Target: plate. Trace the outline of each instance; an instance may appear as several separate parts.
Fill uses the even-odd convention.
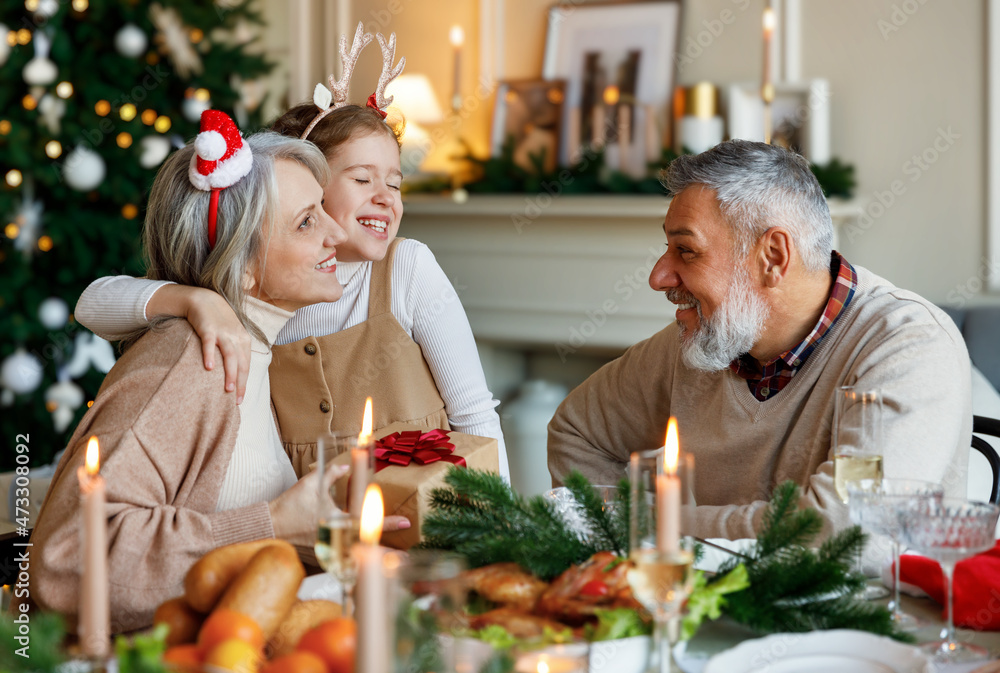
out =
[[[342,591],[340,582],[327,573],[322,573],[305,577],[300,586],[297,597],[300,600],[322,599],[340,603]]]
[[[744,642],[711,658],[702,673],[800,673],[805,670],[814,673],[838,673],[846,671],[853,673],[931,673],[930,660],[915,647],[865,632],[848,630],[833,630],[796,634],[777,634]]]

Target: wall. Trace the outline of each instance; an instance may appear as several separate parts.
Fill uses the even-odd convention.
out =
[[[863,218],[862,227],[842,235],[841,248],[850,259],[934,301],[954,304],[974,295],[973,302],[1000,302],[1000,298],[982,295],[978,275],[988,268],[985,215],[986,14],[985,1],[946,2],[942,0],[802,0],[802,76],[823,77],[831,82],[831,126],[833,155],[856,166],[858,198],[872,217]],[[451,56],[446,33],[453,22],[464,26],[469,40],[462,75],[463,91],[471,95],[477,84],[479,0],[346,0],[351,23],[361,20],[384,31],[397,31],[400,54],[406,54],[409,71],[429,75],[444,106],[450,92]],[[761,64],[760,17],[764,0],[702,0],[686,3],[681,48],[714,26],[716,33],[692,62],[682,66],[679,76],[681,84],[707,79],[719,84],[758,80]],[[538,77],[541,65],[549,0],[502,0],[506,36],[499,73],[510,79]],[[462,134],[481,152],[485,146],[492,100],[480,100],[462,124]],[[368,52],[357,75],[365,90],[352,95],[359,100],[369,93],[380,66],[377,49]],[[717,21],[726,9],[736,18],[727,25]],[[265,0],[272,8],[278,0]]]

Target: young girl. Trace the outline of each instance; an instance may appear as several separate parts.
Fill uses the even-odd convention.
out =
[[[395,240],[403,210],[399,192],[401,177],[398,137],[384,121],[382,90],[388,81],[385,72],[367,107],[348,105],[339,97],[327,111],[310,102],[296,106],[276,121],[272,129],[285,135],[308,138],[325,153],[332,175],[325,192],[325,210],[347,231],[348,241],[338,246],[338,276],[344,286],[344,297],[335,303],[322,303],[298,311],[277,337],[271,374],[273,399],[283,439],[299,474],[312,461],[316,438],[327,431],[346,437],[359,433],[365,397],[373,396],[376,429],[398,420],[498,439],[501,474],[509,473],[496,403],[488,391],[470,326],[455,290],[427,247],[413,240]],[[83,294],[76,308],[76,320],[110,340],[146,322],[147,315],[167,314],[187,317],[203,339],[206,368],[210,368],[217,341],[224,354],[228,390],[235,390],[246,341],[228,310],[210,292],[125,277],[96,280]],[[345,66],[341,83],[344,91],[359,50],[360,27],[350,56],[340,44]],[[394,58],[382,46],[387,70]]]
[[[242,139],[229,118],[209,110],[202,119],[203,136],[214,142],[190,144],[166,160],[152,187],[143,231],[149,278],[201,286],[222,300],[252,336],[247,395],[241,407],[223,391],[221,373],[204,371],[200,342],[186,321],[170,320],[125,339],[130,345],[105,379],[92,407],[80,422],[55,473],[31,539],[39,556],[32,566],[30,596],[39,607],[75,618],[79,597],[79,483],[77,475],[91,435],[99,439],[100,472],[106,484],[112,629],[119,632],[149,626],[157,604],[182,593],[185,573],[206,552],[229,543],[274,537],[312,548],[316,519],[302,514],[316,509],[317,472],[298,481],[281,443],[270,409],[268,374],[271,344],[294,310],[317,301],[335,301],[343,292],[332,265],[345,234],[322,208],[323,189],[328,177],[328,164],[313,145],[269,132]]]

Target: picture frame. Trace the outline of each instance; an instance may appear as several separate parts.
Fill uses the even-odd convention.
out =
[[[824,165],[831,161],[830,120],[830,89],[828,81],[823,79],[813,79],[801,82],[774,84],[775,96],[772,105],[772,143],[795,150],[813,164]],[[728,135],[731,140],[737,138],[764,142],[764,106],[759,83],[742,83],[729,86],[728,92]]]
[[[571,149],[579,145],[567,136],[571,131],[583,139],[590,137],[591,109],[595,102],[595,86],[599,88],[602,76],[606,83],[620,83],[622,69],[631,63],[633,91],[620,90],[623,96],[645,120],[633,119],[633,129],[642,124],[656,130],[661,147],[669,137],[672,99],[676,81],[676,53],[678,49],[682,16],[682,0],[646,0],[633,2],[560,3],[550,7],[543,64],[543,77],[547,79],[563,78],[567,81],[563,119],[560,164],[571,164]],[[643,154],[659,156],[661,148],[657,147],[634,153],[641,161]],[[649,143],[654,134],[644,134],[643,142]]]
[[[544,152],[543,170],[550,172],[556,168],[560,154],[564,99],[566,82],[562,80],[529,79],[502,81],[498,86],[491,131],[491,156],[500,156],[503,144],[512,136],[514,140],[514,163],[530,172],[537,169],[530,156]]]

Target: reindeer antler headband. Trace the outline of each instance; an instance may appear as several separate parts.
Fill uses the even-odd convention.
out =
[[[361,52],[373,39],[372,34],[363,32],[363,23],[359,21],[350,51],[347,50],[347,35],[341,35],[339,45],[342,67],[342,74],[339,81],[334,79],[333,75],[328,76],[329,90],[321,83],[317,84],[314,91],[313,100],[320,111],[301,135],[301,139],[305,139],[322,119],[334,110],[347,105],[348,90],[351,76]],[[381,33],[375,35],[382,52],[383,64],[376,91],[368,98],[367,106],[376,110],[384,120],[387,114],[386,109],[392,103],[393,97],[385,98],[385,87],[401,73],[405,65],[405,57],[401,57],[394,68],[393,61],[395,57],[396,37],[393,32],[387,42]]]

